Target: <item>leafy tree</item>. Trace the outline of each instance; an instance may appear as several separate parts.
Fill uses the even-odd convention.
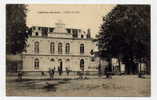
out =
[[[26,45],[26,40],[28,37],[28,33],[27,31],[28,29],[26,25],[26,11],[27,13],[26,5],[20,4],[7,4],[6,7],[6,50],[7,54],[14,54],[21,53],[24,49]]]
[[[145,59],[145,61],[149,61],[150,59],[150,6],[148,5],[117,5],[108,15],[103,18],[103,23],[99,34],[97,37],[99,45],[99,50],[101,55],[99,56],[104,57],[105,54],[104,53],[105,51],[107,55],[110,55],[109,59],[113,58],[111,57],[116,57],[122,60],[126,65],[126,69],[127,73],[136,73],[137,69],[135,63],[136,61],[140,62],[144,61],[141,59]]]

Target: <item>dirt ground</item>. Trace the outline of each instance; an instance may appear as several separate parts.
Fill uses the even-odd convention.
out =
[[[7,75],[6,86],[6,95],[9,96],[102,96],[116,97],[123,96],[135,96],[133,97],[140,96],[150,96],[150,76],[146,76],[146,78],[138,78],[137,76],[133,75],[125,75],[121,76],[113,76],[112,79],[105,79],[104,77],[98,78],[100,77],[96,77],[82,80],[79,79],[79,80],[74,79],[70,80],[69,79],[59,80],[34,80],[26,79],[21,82],[16,81],[16,77],[8,76]]]

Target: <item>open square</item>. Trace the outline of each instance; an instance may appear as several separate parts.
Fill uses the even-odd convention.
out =
[[[77,76],[71,80],[65,79],[54,80],[38,79],[36,80],[32,79],[31,81],[31,77],[25,77],[27,80],[24,79],[22,82],[18,82],[16,81],[17,77],[9,76],[7,77],[6,86],[6,95],[9,96],[102,96],[106,97],[110,96],[111,97],[128,96],[132,96],[136,97],[136,96],[140,97],[145,96],[150,96],[150,76],[145,76],[145,78],[139,78],[135,75],[124,75],[120,76],[113,76],[112,79],[106,79],[103,75],[100,79],[98,76],[87,76],[87,79],[81,80],[80,79],[76,80],[79,77]],[[47,82],[52,85],[48,88],[47,87]],[[62,77],[56,76],[59,78],[64,78]]]

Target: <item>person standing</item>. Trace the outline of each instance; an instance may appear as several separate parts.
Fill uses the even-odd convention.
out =
[[[66,71],[68,77],[70,72],[70,71],[66,66]]]
[[[51,79],[55,78],[54,77],[54,72],[55,74],[54,69],[52,69],[51,72]]]
[[[101,76],[101,65],[99,63],[98,70],[98,74],[100,78]]]
[[[18,80],[21,81],[22,79],[22,75],[20,70],[18,73]]]
[[[52,71],[50,67],[48,72],[50,77],[50,81],[52,78]]]
[[[62,72],[61,73],[61,69],[62,68],[58,67],[59,76],[61,76]]]
[[[111,77],[109,76],[109,72],[108,67],[105,67],[105,68],[104,72],[105,70],[104,74],[106,75],[106,79],[107,78]]]

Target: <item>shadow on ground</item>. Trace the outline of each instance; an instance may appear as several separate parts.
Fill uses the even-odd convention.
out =
[[[21,84],[20,87],[27,89],[45,89],[47,91],[51,91],[55,92],[57,89],[57,87],[58,89],[60,85],[69,83],[70,80],[69,79],[65,79],[59,80],[57,82],[54,80],[49,80],[45,81],[37,80],[24,79],[20,81],[16,80],[17,84],[21,83],[19,84]]]

